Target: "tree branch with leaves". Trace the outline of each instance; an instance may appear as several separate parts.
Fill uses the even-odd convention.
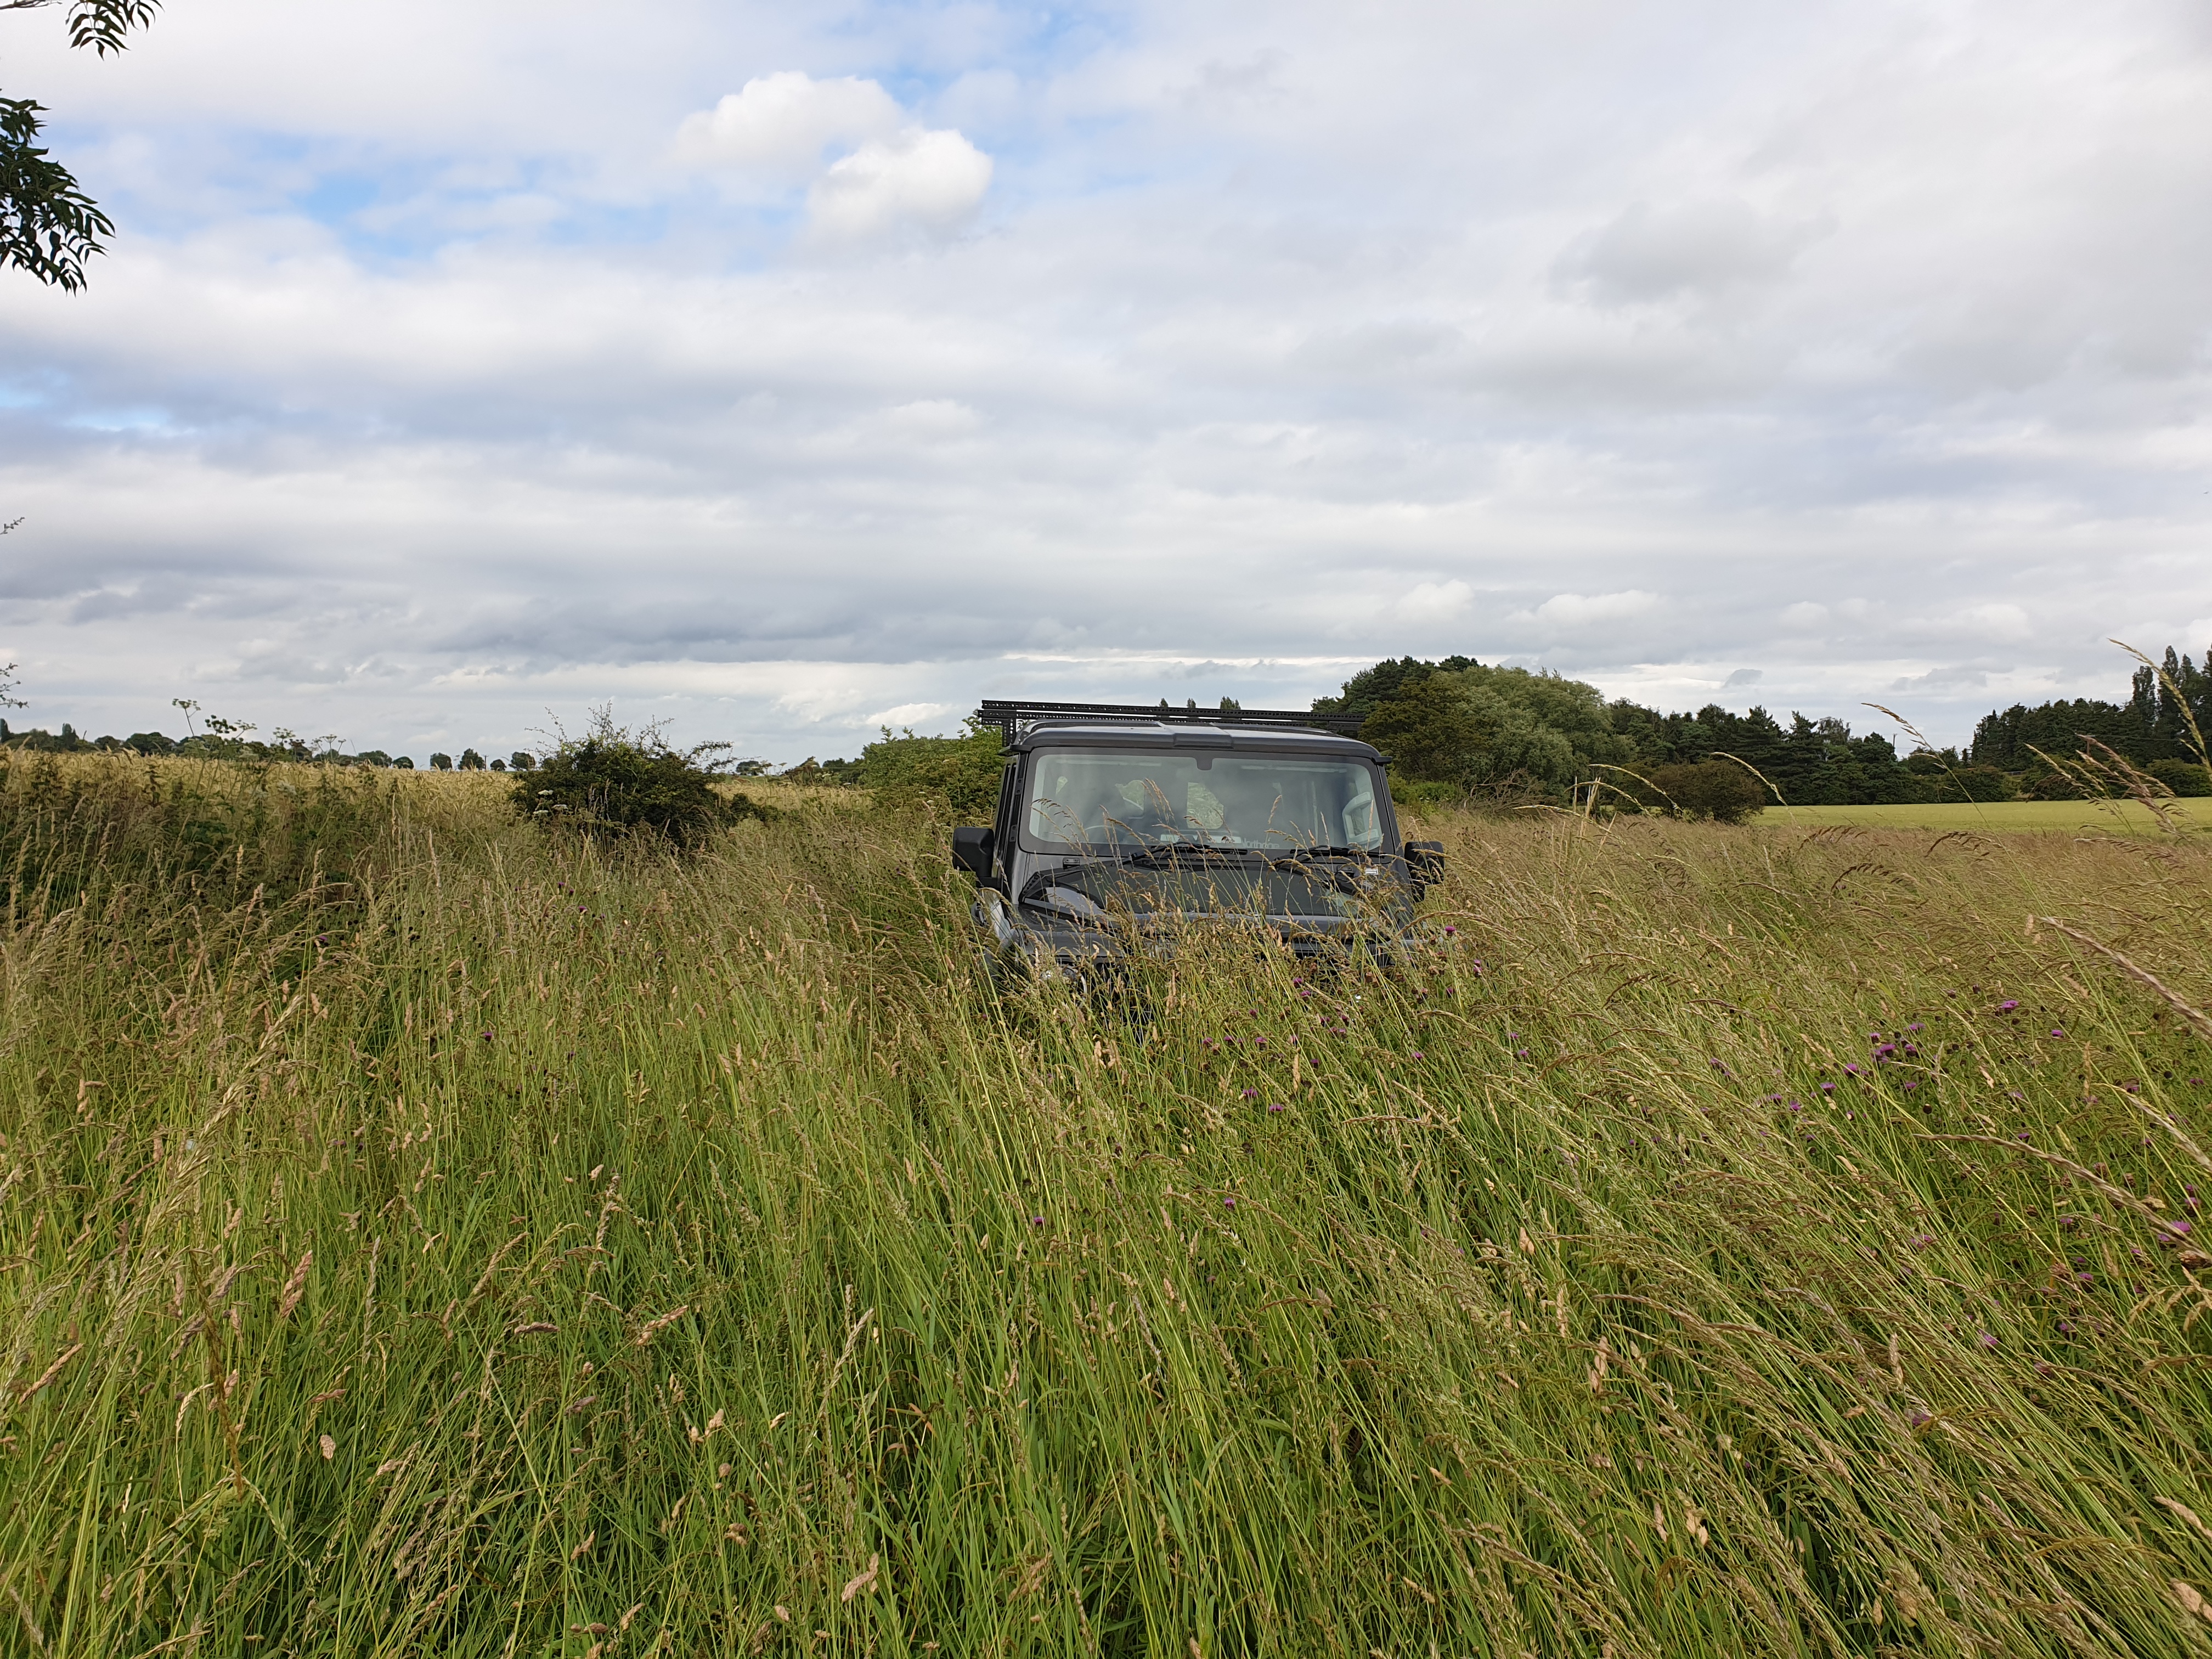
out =
[[[114,224],[82,189],[72,173],[38,143],[46,108],[33,100],[0,97],[0,267],[15,266],[42,283],[73,293],[85,287],[85,260],[104,252],[103,240],[114,234]],[[101,58],[125,50],[131,30],[150,27],[160,0],[68,0],[67,27],[72,48],[91,48]],[[0,11],[31,10],[64,3],[66,0],[0,0]]]

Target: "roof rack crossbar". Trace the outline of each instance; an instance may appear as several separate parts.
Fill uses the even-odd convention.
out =
[[[1200,708],[1191,702],[1176,708],[1164,700],[1157,705],[1022,701],[984,699],[975,716],[980,723],[999,726],[1006,742],[1012,743],[1024,729],[1043,722],[1086,717],[1148,721],[1331,731],[1347,735],[1356,734],[1363,721],[1362,715],[1316,714],[1305,711]]]

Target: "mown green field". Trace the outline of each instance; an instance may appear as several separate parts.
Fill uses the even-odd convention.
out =
[[[1767,822],[1806,826],[1843,824],[1885,829],[1923,829],[1997,832],[2034,831],[2082,836],[2167,836],[2177,827],[2185,830],[2212,829],[2212,798],[2187,798],[2166,801],[2176,819],[2172,827],[2160,822],[2160,814],[2134,801],[1951,803],[1901,805],[1769,807],[1762,816]]]
[[[10,1654],[2201,1654],[2212,1650],[2212,1323],[2197,1194],[2212,1177],[2212,1052],[2183,1012],[2211,998],[2212,866],[2193,841],[1951,838],[1841,827],[1453,817],[1431,823],[1454,861],[1422,956],[1401,971],[1318,975],[1244,944],[1192,941],[1121,1010],[981,991],[940,830],[841,795],[762,791],[786,815],[736,829],[692,862],[556,843],[505,816],[497,780],[98,763],[15,764],[0,788],[9,890],[0,969],[0,1649]]]

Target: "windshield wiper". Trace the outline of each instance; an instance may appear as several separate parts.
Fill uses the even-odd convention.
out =
[[[1201,863],[1241,859],[1259,849],[1217,847],[1207,843],[1178,842],[1149,848],[1109,860],[1114,866],[1142,868],[1169,868],[1188,860]]]

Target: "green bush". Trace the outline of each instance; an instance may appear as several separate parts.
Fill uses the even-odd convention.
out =
[[[857,769],[857,781],[872,791],[877,804],[899,811],[936,806],[968,823],[988,822],[994,810],[1004,763],[1000,729],[970,720],[968,730],[960,737],[918,737],[909,729],[895,737],[886,726],[880,740],[864,748]]]
[[[2212,774],[2203,763],[2166,758],[2152,763],[2148,769],[2150,775],[2178,797],[2212,797]]]
[[[1638,797],[1648,808],[1680,817],[1710,820],[1723,823],[1740,823],[1764,809],[1767,793],[1749,772],[1733,762],[1713,760],[1698,763],[1663,766],[1645,775],[1645,782],[1637,787]]]
[[[680,848],[695,847],[718,830],[746,817],[766,820],[771,812],[741,793],[724,794],[719,787],[720,766],[710,757],[732,745],[713,742],[680,751],[667,745],[656,726],[633,732],[615,724],[608,709],[596,710],[586,737],[563,740],[553,752],[516,777],[511,798],[516,812],[555,830],[617,839],[641,833],[659,836]]]
[[[1389,787],[1394,803],[1401,806],[1430,807],[1464,805],[1468,799],[1468,791],[1460,785],[1443,781],[1408,780],[1392,777]]]
[[[1983,803],[2002,802],[2018,798],[2021,782],[2014,776],[1989,765],[1970,765],[1952,769],[1942,777],[1939,797],[1942,800]]]

